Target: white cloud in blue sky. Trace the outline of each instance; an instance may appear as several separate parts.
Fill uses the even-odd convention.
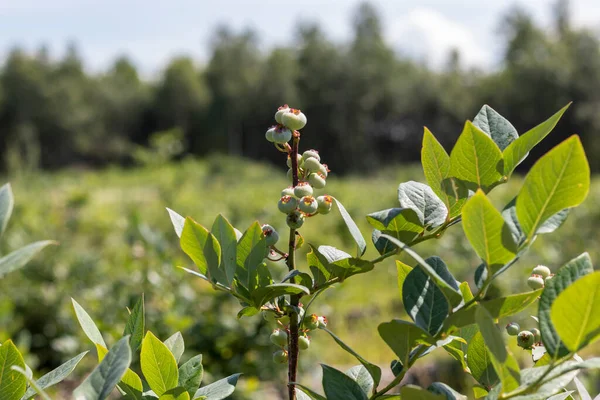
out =
[[[262,49],[293,42],[297,21],[317,21],[333,40],[343,42],[350,38],[352,17],[359,1],[341,0],[301,0],[290,2],[271,0],[111,0],[0,0],[0,60],[15,44],[33,50],[43,43],[48,45],[54,55],[60,54],[69,40],[76,42],[89,68],[96,71],[105,68],[120,54],[128,54],[145,74],[153,74],[159,71],[172,56],[184,53],[192,56],[201,62],[205,62],[208,56],[210,39],[217,25],[226,24],[237,31],[249,26],[258,32]],[[501,50],[495,38],[500,19],[513,3],[489,0],[468,0],[458,1],[436,0],[373,0],[382,17],[386,38],[395,49],[420,59],[426,57],[432,65],[441,65],[446,59],[450,49],[458,47],[466,64],[493,68]],[[600,27],[600,8],[596,0],[572,0],[573,23],[590,27]],[[549,24],[553,0],[528,0],[520,2],[543,25]]]

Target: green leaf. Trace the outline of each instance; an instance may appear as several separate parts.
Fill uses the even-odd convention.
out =
[[[466,362],[465,353],[462,348],[462,343],[457,340],[454,340],[449,343],[443,346],[444,350],[460,363],[462,367],[464,372],[470,372],[468,366]]]
[[[400,389],[400,395],[402,399],[419,400],[444,400],[446,397],[443,395],[437,394],[414,385],[409,384],[404,386]]]
[[[298,294],[305,295],[310,295],[310,290],[303,286],[295,284],[283,283],[279,283],[257,288],[252,294],[253,304],[255,308],[259,308],[271,300],[280,296],[287,295],[296,295]]]
[[[596,340],[600,337],[600,271],[582,277],[562,291],[552,304],[551,309],[551,320],[560,338],[569,350],[576,352]]]
[[[36,383],[40,389],[45,389],[54,385],[64,380],[75,368],[81,360],[88,352],[81,353],[61,365],[60,366],[44,375],[37,380]],[[29,399],[36,394],[36,390],[31,386],[25,393],[21,400]]]
[[[179,363],[179,361],[184,352],[185,348],[185,344],[181,332],[178,331],[164,341],[165,345],[173,355],[177,363]]]
[[[14,200],[11,185],[8,183],[0,187],[0,238],[1,238],[5,230],[12,213],[14,206]]]
[[[247,317],[251,317],[260,313],[260,309],[256,308],[252,306],[245,306],[247,307],[243,307],[238,313],[236,318],[240,319],[245,316]]]
[[[426,389],[432,393],[439,394],[445,396],[446,400],[467,400],[467,397],[460,394],[444,383],[438,382],[434,382]]]
[[[476,194],[469,199],[463,208],[462,215],[462,223],[465,234],[467,238],[478,255],[486,264],[488,269],[488,274],[494,274],[515,257],[517,247],[511,235],[510,229],[504,220],[500,212],[496,210],[481,190],[478,190]]]
[[[142,343],[141,357],[140,361],[142,371],[150,387],[156,394],[160,396],[168,390],[175,388],[178,384],[178,372],[177,363],[173,355],[167,346],[160,341],[152,332],[148,331]]]
[[[402,241],[410,242],[417,237],[419,233],[423,232],[423,225],[416,211],[410,208],[392,208],[372,213],[367,216],[367,221],[375,228],[383,234],[388,234]],[[383,243],[381,244],[387,247],[387,244]],[[394,248],[392,245],[388,251]]]
[[[130,337],[124,337],[117,342],[110,350],[101,362],[73,393],[74,398],[85,400],[104,400],[110,395],[127,370],[131,362],[131,350],[128,343]]]
[[[489,313],[482,307],[478,307],[475,314],[476,320],[482,336],[491,356],[491,362],[499,378],[502,385],[502,392],[509,392],[519,387],[520,383],[520,372],[518,364],[515,358],[508,350],[504,342],[502,334],[493,321]]]
[[[513,142],[503,151],[504,163],[504,173],[506,176],[510,176],[514,170],[527,156],[529,151],[533,149],[538,143],[550,133],[571,103],[569,103],[564,107],[544,122],[533,128],[521,136]]]
[[[361,233],[358,227],[350,215],[341,203],[335,197],[334,200],[341,215],[351,235],[354,239],[358,246],[358,257],[362,256],[366,250],[366,242]]]
[[[196,393],[202,381],[203,375],[202,355],[200,354],[190,359],[179,368],[179,376],[178,385],[182,387],[192,396]]]
[[[398,277],[399,298],[402,299],[403,297],[403,285],[408,275],[413,269],[413,268],[405,264],[398,260],[396,260],[397,273]]]
[[[480,306],[484,307],[495,320],[513,315],[522,311],[537,300],[543,292],[543,288],[535,291],[516,294],[481,302],[472,305],[466,308],[462,308],[451,315],[445,323],[445,330],[452,330],[451,327],[460,328],[475,323],[475,315],[476,309]]]
[[[0,259],[0,278],[7,274],[23,267],[36,255],[44,248],[50,245],[56,245],[56,242],[47,240],[45,241],[40,241],[32,243],[10,253]]]
[[[374,268],[374,264],[369,261],[355,258],[340,250],[330,246],[320,246],[317,250],[310,244],[311,250],[307,255],[307,259],[309,267],[313,275],[315,283],[315,288],[321,288],[329,281],[335,278],[340,282],[354,275],[367,272]]]
[[[202,274],[207,275],[211,282],[226,284],[227,280],[223,271],[218,268],[221,262],[221,249],[219,243],[214,235],[201,225],[197,223],[189,217],[187,217],[181,234],[180,243],[182,250],[191,258]]]
[[[145,318],[144,305],[144,294],[142,294],[140,298],[133,308],[130,314],[124,330],[123,336],[130,335],[130,345],[132,352],[136,352],[139,348],[141,344],[144,334],[144,322]]]
[[[460,214],[463,205],[467,198],[468,194],[466,188],[461,187],[453,178],[449,178],[450,166],[450,158],[445,150],[429,130],[425,127],[424,132],[421,156],[424,173],[427,182],[434,192],[444,203],[449,211],[449,217],[452,218]]]
[[[315,392],[311,389],[301,384],[296,382],[292,382],[296,387],[296,391],[297,395],[300,391],[304,394],[311,399],[320,400],[327,400],[325,397]],[[300,397],[297,399],[300,400]]]
[[[368,400],[368,398],[359,385],[352,378],[340,371],[324,364],[321,364],[323,371],[323,376],[322,383],[326,398],[329,400]]]
[[[183,229],[185,222],[185,218],[176,212],[168,208],[166,208],[169,214],[171,222],[178,237],[181,237]]]
[[[358,365],[348,369],[345,373],[356,382],[367,396],[373,391],[375,384],[371,375],[364,365]]]
[[[249,292],[255,290],[258,284],[258,275],[257,270],[264,259],[268,255],[268,250],[261,226],[258,222],[254,222],[244,233],[237,245],[237,260],[236,275],[239,282],[247,288]]]
[[[219,268],[223,271],[226,278],[226,285],[230,287],[234,278],[237,265],[237,239],[234,227],[229,222],[226,218],[219,214],[215,220],[211,229],[212,234],[216,237],[220,245],[221,251],[221,264]]]
[[[419,327],[427,331],[430,335],[435,336],[439,331],[449,313],[449,305],[443,293],[421,267],[415,267],[408,275],[404,282],[402,291],[403,295],[403,303],[407,312]],[[439,276],[451,286],[455,286],[458,291],[458,286],[445,265],[439,257],[430,257],[424,261],[432,267]]]
[[[467,363],[472,375],[478,382],[487,387],[491,387],[498,381],[498,377],[493,366],[491,356],[487,348],[481,332],[479,331],[470,339],[467,351]]]
[[[369,362],[357,353],[332,332],[326,328],[320,328],[328,333],[336,342],[343,349],[347,352],[354,356],[362,365],[366,370],[372,378],[372,387],[374,383],[375,388],[379,385],[381,378],[381,369],[376,365]]]
[[[206,386],[198,390],[193,397],[195,399],[201,396],[206,396],[207,399],[212,400],[221,400],[226,398],[232,394],[236,390],[234,389],[241,374],[237,373]]]
[[[380,324],[378,328],[379,334],[386,343],[394,352],[398,357],[402,365],[409,365],[409,358],[411,350],[416,346],[420,344],[433,345],[435,341],[428,333],[411,322],[396,319],[389,322]]]
[[[33,397],[36,393],[40,395],[43,400],[51,400],[47,393],[40,387],[37,384],[33,378],[31,372],[31,370],[26,367],[26,370],[18,366],[13,365],[11,369],[19,373],[25,377],[30,387],[28,388],[32,390],[32,395]],[[25,400],[25,396],[21,398]]]
[[[511,123],[492,108],[486,104],[481,109],[474,119],[473,124],[492,138],[492,139],[502,151],[506,149],[510,143],[514,142],[519,136],[517,131]]]
[[[382,255],[391,251],[397,248],[386,239],[381,237],[382,232],[376,229],[374,229],[371,236],[372,241],[374,245],[378,252]]]
[[[166,392],[162,395],[160,396],[159,400],[190,400],[190,394],[184,389],[186,388],[179,387],[172,389],[171,389]]]
[[[502,212],[502,215],[510,231],[515,243],[520,244],[526,239],[525,235],[518,221],[516,210],[516,197],[505,206]],[[569,213],[569,209],[563,209],[549,218],[539,226],[535,234],[537,235],[549,233],[553,232],[561,226],[568,216]]]
[[[459,291],[456,282],[452,285],[446,281],[443,277],[438,274],[438,272],[413,250],[408,246],[400,241],[388,235],[381,235],[412,257],[425,271],[434,282],[441,290],[446,298],[452,306],[458,305],[462,300],[462,296]]]
[[[481,386],[477,386],[477,385],[473,387],[473,390],[475,398],[478,399],[484,397],[488,394],[488,390],[487,390]]]
[[[141,379],[134,371],[128,368],[118,384],[118,387],[122,393],[126,395],[132,399],[142,399],[143,385]],[[99,344],[95,344],[96,348],[98,357],[99,364],[106,357],[108,350],[103,346]]]
[[[551,308],[554,301],[567,287],[580,278],[594,271],[590,257],[587,253],[583,253],[560,268],[552,279],[548,280],[540,298],[538,315],[539,321],[539,327],[544,345],[549,355],[555,358],[563,357],[569,354],[569,351],[561,341],[559,336],[556,331],[551,319]]]
[[[25,369],[25,362],[20,352],[11,340],[8,340],[0,346],[0,392],[2,400],[18,400],[26,393],[27,380],[25,376],[10,367],[15,366]]]
[[[474,297],[469,285],[467,281],[463,282],[459,285],[459,289],[462,295],[465,302],[467,302],[473,299]]]
[[[405,208],[409,208],[415,211],[422,226],[431,227],[437,227],[441,225],[446,221],[448,214],[448,210],[443,202],[434,192],[431,187],[425,184],[413,181],[400,184],[398,190],[398,197],[401,207]]]
[[[503,169],[502,154],[500,150],[493,140],[478,128],[468,121],[467,122],[453,149],[450,156],[450,176],[458,179],[464,182],[470,190],[474,190],[480,188],[485,191],[489,190],[491,186],[496,184],[502,180],[503,176]]]
[[[95,344],[99,344],[106,348],[107,347],[101,334],[94,322],[87,312],[72,298],[72,302],[75,313],[81,327],[88,338]]]
[[[578,137],[574,135],[551,150],[536,162],[527,175],[516,201],[516,212],[519,223],[528,240],[531,240],[541,225],[549,218],[564,209],[577,206],[587,197],[590,184],[590,169],[582,145]]]

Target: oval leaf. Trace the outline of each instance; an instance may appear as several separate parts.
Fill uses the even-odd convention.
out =
[[[14,206],[14,200],[11,185],[8,183],[0,187],[0,238],[1,238],[5,230],[12,213]]]
[[[352,378],[340,371],[322,363],[323,375],[322,383],[326,398],[329,400],[368,400],[368,398],[359,385]]]
[[[8,254],[0,259],[0,278],[9,273],[23,267],[36,255],[44,248],[50,245],[56,245],[57,243],[53,241],[38,241],[25,246]]]
[[[219,269],[221,261],[221,249],[219,243],[212,233],[189,217],[187,217],[181,234],[180,243],[182,249],[194,262],[202,274],[207,275],[211,282],[226,284],[227,281],[224,272]]]
[[[198,390],[193,397],[195,399],[204,396],[208,399],[213,400],[221,400],[226,398],[232,394],[235,390],[240,374],[238,373],[225,378],[206,386]]]
[[[25,362],[20,352],[11,340],[8,340],[0,346],[0,394],[2,395],[2,399],[13,400],[18,400],[23,396],[26,391],[27,382],[27,378],[16,370],[11,369],[11,367],[15,366],[25,370]]]
[[[437,227],[441,225],[445,222],[448,215],[448,210],[442,200],[433,192],[432,188],[425,184],[413,181],[400,184],[398,190],[398,197],[401,207],[409,208],[415,211],[419,218],[421,225],[428,227]]]
[[[167,391],[178,386],[178,370],[176,361],[173,355],[166,345],[161,342],[152,332],[148,331],[142,343],[141,357],[140,360],[142,371],[151,389],[159,396],[163,394]]]
[[[474,119],[473,124],[490,136],[502,151],[511,143],[515,141],[519,136],[514,126],[505,118],[489,106],[486,104],[481,109]]]
[[[86,311],[72,298],[72,302],[75,313],[78,320],[84,332],[89,339],[95,344],[99,344],[106,348],[107,347],[101,334],[96,325],[92,319]]]
[[[58,367],[39,378],[36,382],[37,386],[41,389],[45,389],[54,385],[62,381],[71,373],[81,360],[88,352],[86,351],[74,357]],[[27,391],[23,397],[24,399],[28,399],[32,397],[36,394],[36,390],[30,386]]]
[[[366,242],[361,233],[358,227],[350,215],[341,203],[335,197],[334,200],[341,215],[351,235],[354,239],[358,246],[358,257],[362,256],[366,250]]]

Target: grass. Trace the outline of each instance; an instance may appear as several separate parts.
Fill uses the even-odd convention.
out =
[[[256,320],[235,320],[237,303],[229,301],[215,314],[215,296],[210,287],[175,268],[179,265],[191,267],[190,262],[179,248],[164,207],[166,206],[209,227],[220,212],[242,231],[255,220],[272,225],[281,232],[286,232],[285,220],[276,205],[281,189],[288,185],[283,171],[270,166],[233,158],[214,157],[200,161],[187,160],[154,168],[119,169],[113,168],[101,171],[74,170],[4,178],[12,182],[16,200],[15,213],[0,248],[2,253],[35,240],[56,239],[61,246],[47,251],[29,267],[0,281],[0,340],[13,336],[27,353],[30,364],[46,367],[79,349],[90,349],[79,333],[69,305],[73,295],[98,321],[110,342],[120,335],[126,316],[125,307],[144,291],[147,299],[148,327],[164,338],[179,329],[192,338],[192,348],[212,350],[204,357],[209,370],[219,376],[231,369],[253,367],[260,380],[272,377],[273,369],[261,358],[270,351],[264,335],[257,338],[265,352],[248,354],[249,360],[241,361],[231,349],[232,338],[223,333],[224,328],[249,332],[256,327]],[[371,273],[354,277],[323,294],[310,311],[328,316],[331,329],[366,358],[384,367],[394,356],[377,335],[377,323],[404,316],[404,310],[398,295],[394,260],[379,264]],[[596,179],[586,203],[572,212],[567,221],[557,232],[538,238],[530,253],[509,271],[493,291],[511,293],[528,290],[525,282],[533,266],[544,263],[554,270],[583,251],[589,251],[594,261],[600,257],[598,225],[600,218],[600,184]],[[364,216],[371,212],[398,206],[396,191],[398,183],[410,180],[424,181],[420,166],[386,168],[374,176],[339,177],[333,172],[323,193],[331,194],[340,200],[355,219],[366,238],[370,238],[371,230]],[[458,280],[470,280],[479,262],[457,224],[440,239],[420,244],[416,249],[422,256],[441,255]],[[309,219],[300,230],[306,241],[315,245],[332,245],[350,253],[355,253],[355,246],[339,215],[335,212]],[[352,357],[336,347],[326,333],[315,333],[312,346],[303,365],[306,378],[311,378],[308,369],[317,360],[338,366],[350,366],[356,363]],[[491,198],[499,208],[517,194],[521,179],[517,177],[493,191]],[[514,319],[527,329],[535,326],[526,313]],[[270,265],[274,275],[282,276],[287,271],[282,263]],[[306,268],[304,255],[309,247],[305,245],[299,254],[300,268]],[[378,256],[370,245],[365,258]],[[515,349],[526,363],[529,356]],[[202,336],[212,339],[204,344]],[[529,314],[537,314],[533,306]]]

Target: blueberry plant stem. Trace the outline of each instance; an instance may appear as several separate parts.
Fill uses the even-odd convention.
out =
[[[296,400],[295,385],[289,382],[296,382],[297,378],[298,359],[299,351],[298,343],[299,337],[299,326],[298,315],[296,311],[300,301],[300,295],[290,295],[290,303],[293,310],[290,315],[288,353],[288,388],[289,400]],[[299,132],[295,131],[293,135],[292,144],[289,155],[291,157],[293,181],[292,186],[296,187],[299,181],[298,172],[298,162],[297,158],[298,154],[299,141],[300,137]],[[295,260],[296,238],[296,230],[290,227],[289,240],[289,247],[287,259],[287,265],[290,272],[296,269]],[[295,278],[292,278],[293,283],[295,283]]]

